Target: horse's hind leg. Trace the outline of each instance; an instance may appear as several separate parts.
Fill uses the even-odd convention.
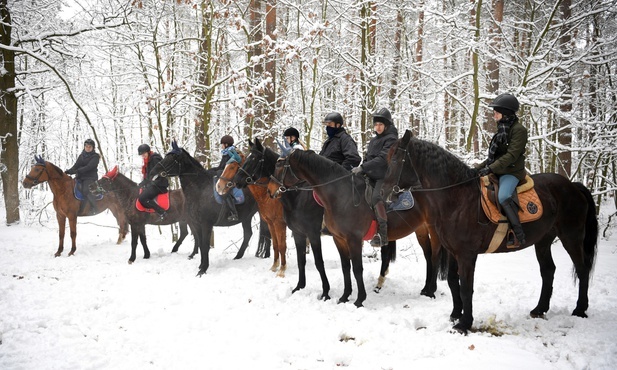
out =
[[[453,257],[449,259],[448,272],[447,282],[451,292],[453,304],[453,309],[450,315],[450,320],[454,322],[462,317],[463,304],[462,302],[460,290],[460,283],[458,271],[458,264],[455,258]]]
[[[242,222],[243,231],[244,231],[243,237],[243,241],[241,245],[240,249],[234,259],[238,259],[242,258],[248,246],[250,239],[252,235],[251,218],[253,217],[244,216],[248,218],[246,219]]]
[[[363,269],[361,249],[361,245],[362,241],[360,239],[360,252],[356,253],[352,253],[352,260],[353,271],[356,282],[358,289],[358,293],[357,298],[354,304],[357,307],[362,307],[367,295],[364,284],[363,277]]]
[[[277,274],[278,277],[285,277],[285,273],[287,268],[286,257],[286,223],[279,220],[274,223],[276,237],[277,239],[277,252],[280,257],[280,268]],[[303,248],[306,250],[306,247]]]
[[[574,270],[579,281],[579,286],[577,303],[572,315],[584,318],[588,317],[586,313],[589,303],[588,298],[589,278],[590,280],[591,268],[585,262],[585,257],[583,249],[584,241],[583,243],[583,238],[570,238],[560,237],[561,241],[574,264]],[[579,235],[583,235],[582,231]]]
[[[187,223],[185,222],[179,222],[180,233],[179,238],[176,242],[172,249],[171,253],[175,253],[177,252],[180,245],[181,245],[188,234],[188,230]]]
[[[292,290],[292,294],[301,289],[305,288],[306,284],[306,255],[305,251],[306,247],[306,239],[305,235],[293,232],[293,236],[295,244],[297,256],[297,262],[299,273],[299,278],[296,287]]]
[[[139,232],[132,224],[131,226],[131,253],[129,258],[128,263],[131,264],[135,261],[136,257],[136,249],[138,241],[139,233]]]
[[[150,252],[147,245],[147,240],[145,231],[145,227],[144,227],[139,234],[139,238],[144,251],[144,259],[149,259],[150,257]]]
[[[330,287],[328,279],[325,270],[321,242],[321,237],[320,233],[321,227],[321,222],[319,222],[316,230],[309,235],[310,244],[313,251],[315,262],[316,269],[318,270],[322,283],[322,294],[320,297],[321,300],[329,300],[330,298],[329,293]],[[299,250],[298,253],[303,253],[303,251]],[[306,261],[306,256],[304,256],[304,260]]]
[[[552,257],[551,244],[555,237],[553,234],[544,238],[535,244],[536,257],[539,264],[542,281],[541,294],[537,306],[531,310],[530,315],[535,318],[544,317],[544,314],[549,310],[553,287],[554,275],[556,268]]]
[[[56,255],[53,256],[58,257],[62,254],[65,234],[66,224],[66,217],[56,212],[58,226],[59,228],[59,244],[58,249],[55,254]]]
[[[379,293],[385,283],[386,277],[389,271],[389,266],[392,259],[393,254],[395,254],[396,250],[396,241],[390,241],[387,246],[382,247],[380,253],[381,251],[381,262],[380,275],[378,279],[378,282],[374,290],[375,293]]]
[[[338,303],[343,303],[348,302],[350,296],[352,292],[351,277],[351,272],[350,274],[351,266],[351,262],[346,249],[343,243],[339,241],[338,237],[334,237],[335,243],[340,256],[341,263],[341,267],[343,272],[344,278],[344,290],[343,295],[339,298]]]
[[[76,252],[76,233],[77,235],[76,229],[77,217],[73,217],[75,218],[69,218],[70,235],[71,239],[71,249],[68,255],[71,256]]]

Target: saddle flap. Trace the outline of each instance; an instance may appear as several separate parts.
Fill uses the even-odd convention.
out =
[[[82,201],[87,200],[87,198],[83,193],[81,190],[81,180],[75,180],[75,184],[73,189],[74,197],[78,200]],[[103,199],[103,194],[97,194],[96,193],[95,198],[97,201]]]
[[[166,211],[169,210],[170,206],[170,200],[169,196],[170,192],[165,192],[167,193],[158,194],[154,200],[156,203]],[[145,208],[137,198],[136,201],[136,207],[139,211],[151,213],[155,212],[155,210],[150,208]],[[140,192],[141,194],[141,190],[140,188]]]
[[[516,193],[514,197],[516,202],[519,207],[518,215],[521,223],[525,223],[534,221],[540,218],[543,213],[543,209],[541,201],[534,187],[533,179],[528,174],[523,183],[516,188]],[[491,222],[497,224],[501,216],[501,213],[497,205],[496,195],[498,191],[498,179],[496,183],[488,177],[492,176],[485,176],[480,179],[481,193],[481,202],[484,213]],[[494,186],[494,190],[490,189]]]

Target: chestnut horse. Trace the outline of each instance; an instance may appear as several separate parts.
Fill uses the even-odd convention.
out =
[[[257,211],[257,204],[248,190],[244,190],[245,202],[237,207],[239,221],[230,221],[222,217],[224,209],[215,199],[213,187],[216,170],[207,170],[185,150],[172,141],[172,149],[154,169],[157,176],[178,176],[186,201],[187,220],[190,226],[200,251],[201,261],[199,267],[198,276],[205,274],[209,266],[209,260],[210,240],[214,226],[230,226],[241,223],[244,231],[243,241],[235,259],[242,258],[245,252],[253,232],[250,222]],[[260,233],[264,236],[267,228],[260,228]],[[259,238],[261,243],[266,238]]]
[[[286,261],[286,230],[287,226],[283,214],[283,209],[282,205],[278,200],[270,198],[267,192],[266,184],[260,183],[249,184],[248,188],[257,203],[261,219],[267,223],[271,235],[272,245],[274,252],[274,259],[271,271],[276,272],[278,269],[277,277],[284,277],[287,266]],[[222,173],[216,183],[216,190],[220,196],[226,196],[227,192],[235,186],[232,180],[242,164],[234,161],[226,165]],[[242,163],[246,159],[241,153]]]
[[[77,217],[90,216],[90,205],[88,201],[82,214],[78,214],[81,201],[75,198],[74,194],[75,180],[53,164],[44,160],[41,156],[35,156],[36,163],[32,166],[29,173],[22,182],[24,188],[29,189],[41,183],[48,182],[51,190],[54,196],[53,201],[53,205],[56,215],[59,228],[59,246],[55,256],[58,257],[62,254],[64,247],[64,240],[66,225],[66,219],[69,218],[70,236],[72,241],[72,245],[69,254],[71,257],[76,251],[76,232]],[[104,197],[96,203],[96,208],[97,214],[107,209],[109,209],[117,220],[119,227],[119,233],[117,244],[120,244],[124,239],[128,231],[128,224],[122,209],[117,206],[117,202],[113,195]]]
[[[171,252],[175,252],[188,234],[187,226],[184,209],[185,205],[183,194],[181,190],[173,190],[169,192],[169,199],[170,207],[166,212],[165,218],[161,220],[159,216],[156,212],[149,212],[141,211],[136,208],[136,202],[139,196],[139,185],[120,173],[119,174],[117,165],[100,179],[90,185],[90,191],[95,194],[114,194],[117,199],[118,206],[122,208],[131,227],[131,252],[128,262],[130,265],[136,260],[136,250],[138,237],[144,251],[144,259],[148,259],[151,255],[147,245],[145,229],[145,224],[162,225],[167,225],[179,222],[181,233],[179,238]],[[194,250],[193,255],[197,252]]]
[[[429,220],[433,223],[443,245],[451,254],[448,276],[448,283],[452,292],[453,308],[450,318],[455,322],[454,330],[466,334],[473,322],[472,304],[475,266],[478,254],[486,253],[497,226],[489,221],[481,209],[481,193],[477,172],[446,150],[434,144],[413,137],[408,130],[403,137],[391,148],[389,166],[382,190],[388,197],[400,190],[417,185],[412,190],[418,203],[427,211]],[[551,244],[558,237],[571,258],[579,281],[578,300],[572,315],[585,317],[588,306],[588,288],[597,248],[598,224],[595,212],[595,203],[590,192],[584,185],[574,182],[558,174],[543,173],[532,176],[534,187],[543,205],[543,214],[538,220],[523,224],[526,240],[524,245],[507,248],[505,239],[495,252],[515,251],[534,245],[542,279],[542,286],[538,304],[531,312],[531,317],[543,317],[549,308],[555,269],[551,253]]]
[[[269,189],[272,193],[283,192],[297,188],[312,189],[323,202],[325,211],[325,222],[332,235],[340,256],[344,278],[344,291],[338,302],[347,302],[352,291],[350,270],[353,264],[353,272],[358,288],[358,295],[354,304],[359,307],[367,297],[363,279],[362,252],[363,238],[374,219],[373,211],[365,198],[366,183],[363,177],[355,176],[336,163],[311,151],[294,150],[276,165],[275,172],[269,185]],[[424,226],[428,228],[432,240],[436,234],[426,222],[424,210],[414,207],[409,210],[390,212],[388,218],[388,234],[390,241],[402,238],[420,229]],[[435,245],[431,248],[438,249],[439,243],[435,237]],[[309,184],[305,186],[300,185],[304,182]],[[440,254],[436,250],[435,255]]]

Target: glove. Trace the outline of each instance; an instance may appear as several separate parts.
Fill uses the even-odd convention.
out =
[[[478,176],[482,177],[488,175],[493,172],[492,171],[489,166],[485,166],[477,170]]]
[[[363,170],[361,166],[353,167],[351,171],[353,175],[361,175],[363,172]]]
[[[67,175],[71,175],[74,173],[69,170],[71,169],[68,169],[64,171]]]

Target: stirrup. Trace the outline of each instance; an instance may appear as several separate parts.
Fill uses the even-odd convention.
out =
[[[238,216],[234,214],[232,214],[227,217],[228,222],[229,221],[238,221]]]
[[[381,235],[378,233],[371,239],[370,244],[371,246],[375,248],[379,248],[383,246],[388,243],[383,244],[382,241]]]

